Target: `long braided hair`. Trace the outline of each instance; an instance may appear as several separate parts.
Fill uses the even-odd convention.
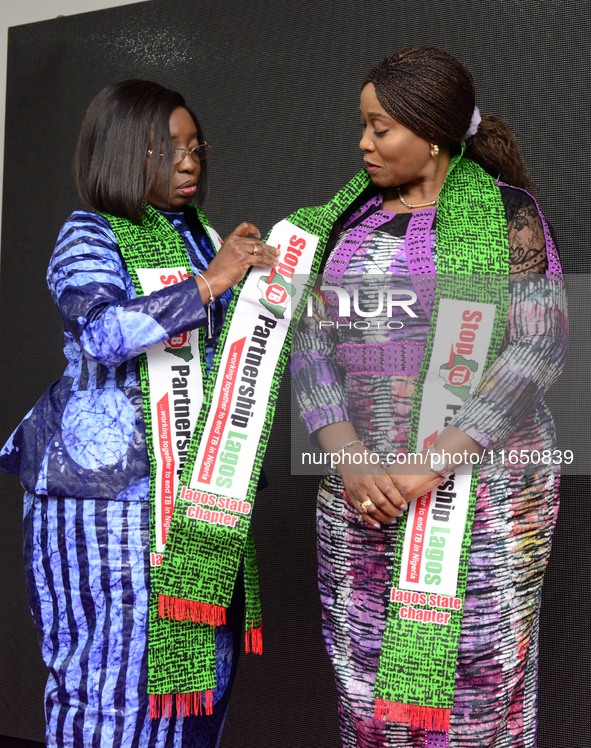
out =
[[[454,153],[458,151],[459,146],[470,126],[475,104],[475,88],[473,79],[469,71],[447,52],[435,47],[419,46],[398,51],[374,67],[365,78],[362,88],[370,83],[374,85],[378,101],[387,113],[417,135]],[[486,115],[482,119],[475,134],[466,140],[466,156],[478,163],[490,175],[507,183],[534,192],[535,185],[527,170],[514,135],[504,121],[499,117]]]

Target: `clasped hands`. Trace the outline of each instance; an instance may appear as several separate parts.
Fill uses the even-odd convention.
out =
[[[351,456],[350,465],[345,459],[337,468],[344,484],[346,499],[359,513],[363,520],[374,527],[380,527],[382,523],[390,523],[407,509],[409,502],[430,491],[442,482],[442,477],[431,470],[429,459],[417,460],[417,464],[395,464],[389,465],[379,462],[371,461],[370,457],[374,454],[360,443],[356,443],[347,448],[346,454]],[[354,454],[360,454],[359,464],[354,464]]]

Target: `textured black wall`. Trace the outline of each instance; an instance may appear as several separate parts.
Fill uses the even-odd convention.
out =
[[[480,110],[505,116],[516,131],[540,189],[540,203],[555,228],[567,272],[590,273],[588,190],[590,70],[582,51],[588,48],[591,24],[585,5],[571,0],[434,1],[314,0],[259,2],[252,0],[154,0],[148,2],[15,28],[10,31],[3,220],[0,362],[1,443],[49,384],[63,373],[60,320],[45,287],[45,271],[60,224],[79,205],[71,174],[71,159],[83,112],[93,96],[106,84],[129,77],[149,78],[182,91],[198,113],[214,151],[208,215],[223,236],[245,217],[265,231],[297,206],[324,202],[360,167],[357,111],[360,80],[372,65],[397,48],[417,44],[440,45],[462,60],[475,75]],[[271,486],[260,497],[254,522],[258,541],[264,606],[265,656],[243,658],[222,745],[226,748],[331,748],[338,745],[332,673],[322,646],[315,578],[314,527],[315,478],[292,478],[289,473],[289,387],[285,384],[265,467]],[[590,707],[590,479],[568,477],[543,601],[539,748],[588,748],[591,729]],[[43,740],[42,692],[45,676],[26,607],[20,560],[21,488],[12,476],[0,476],[3,516],[0,531],[2,557],[0,655],[0,734]],[[553,393],[563,443],[578,425],[589,436],[588,353],[576,332],[570,365],[581,399],[564,386]],[[586,320],[588,307],[575,303],[574,319]]]

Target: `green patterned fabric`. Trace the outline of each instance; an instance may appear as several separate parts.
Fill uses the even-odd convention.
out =
[[[158,617],[158,596],[151,593],[149,605],[148,693],[161,695],[205,691],[215,688],[215,630],[206,624],[194,625]],[[193,275],[183,239],[170,223],[151,206],[147,206],[143,223],[139,226],[121,218],[105,214],[111,226],[138,296],[144,293],[135,268],[185,267],[187,273]],[[147,355],[141,354],[139,362],[146,440],[150,465],[150,549],[156,551],[154,513],[156,463],[154,453],[153,427],[150,406]],[[201,355],[202,372],[205,379],[204,338],[199,330],[199,347]],[[150,571],[151,585],[155,584],[161,569],[154,565]],[[196,207],[202,225],[210,225],[202,212]],[[167,713],[169,709],[163,708],[161,713]]]
[[[247,611],[245,624],[247,648],[261,652],[260,630],[261,620],[255,550],[250,528],[250,515],[239,518],[233,528],[197,523],[188,518],[182,501],[176,501],[162,565],[153,577],[150,624],[149,693],[154,694],[191,694],[215,687],[215,672],[212,644],[215,626],[189,621],[175,621],[158,617],[156,598],[177,601],[187,601],[210,606],[215,623],[220,623],[215,614],[229,606],[240,562],[244,557]],[[357,176],[326,205],[299,210],[287,219],[320,238],[311,270],[317,273],[326,243],[335,222],[368,185],[367,174]],[[239,287],[229,308],[210,374],[204,385],[204,401],[187,455],[179,489],[187,486],[193,471],[199,446],[212,402],[213,394],[227,334],[243,283]],[[272,424],[282,375],[288,358],[292,333],[288,332],[282,351],[276,365],[271,393],[266,408],[265,423],[251,473],[247,501],[254,506],[258,479]],[[298,319],[306,304],[303,298],[294,313],[294,321]]]
[[[171,694],[197,695],[215,688],[215,626],[159,617],[157,597],[192,602],[224,611],[230,602],[239,565],[244,558],[247,607],[245,627],[253,650],[260,651],[261,614],[254,544],[250,528],[250,516],[240,518],[232,529],[190,521],[177,500],[170,528],[162,566],[153,568],[149,639],[149,693],[163,697],[157,713],[168,713]],[[453,161],[439,200],[437,232],[439,270],[437,298],[472,298],[497,304],[497,316],[487,365],[494,359],[502,338],[507,310],[507,296],[503,282],[490,283],[493,272],[501,277],[508,272],[508,253],[503,206],[495,182],[472,162],[458,157]],[[398,605],[391,604],[376,692],[376,699],[451,709],[461,614],[455,614],[446,628],[450,642],[431,643],[432,626],[398,619]],[[109,216],[137,290],[139,285],[132,268],[150,265],[157,267],[189,266],[183,241],[166,220],[150,208],[141,228]],[[365,170],[356,176],[326,205],[298,210],[286,219],[319,238],[311,274],[317,274],[326,243],[336,221],[371,183]],[[199,445],[208,416],[229,324],[235,309],[241,284],[229,309],[210,375],[204,386],[204,402],[189,449],[179,489],[187,485],[193,470]],[[291,335],[289,331],[276,366],[272,390],[267,404],[265,424],[251,474],[247,500],[254,506],[257,483],[272,423],[281,378],[289,353]],[[414,440],[420,411],[420,393],[432,344],[432,333],[416,393],[413,426]],[[470,538],[468,529],[464,541],[458,595],[464,594]],[[483,274],[483,283],[475,291],[474,283],[462,284],[461,275]],[[148,390],[146,360],[140,362],[144,395]],[[292,318],[296,325],[307,301],[303,295]],[[146,438],[152,437],[150,413],[146,412]],[[433,701],[441,690],[448,695],[440,704]],[[400,568],[401,542],[396,551],[395,567]],[[189,712],[197,710],[196,701],[185,707]],[[436,663],[431,656],[434,650],[442,654]],[[206,219],[199,210],[199,218],[205,225]],[[436,319],[437,301],[432,326]]]
[[[415,452],[423,388],[430,362],[439,302],[443,298],[491,303],[496,306],[495,320],[486,362],[487,369],[497,356],[505,333],[509,300],[508,285],[509,253],[505,213],[498,184],[475,163],[459,155],[453,158],[438,201],[436,233],[437,241],[437,292],[426,349],[414,396],[408,452]],[[406,715],[403,721],[414,726],[435,730],[449,729],[449,713],[453,705],[455,674],[463,609],[453,611],[448,626],[439,626],[399,618],[399,610],[403,604],[392,602],[389,609],[375,689],[376,716],[387,720],[391,714]],[[478,471],[476,465],[472,475],[470,502],[462,547],[456,595],[464,602]],[[399,579],[407,515],[400,521],[393,565],[393,580]],[[392,710],[389,705],[406,705],[406,709]]]

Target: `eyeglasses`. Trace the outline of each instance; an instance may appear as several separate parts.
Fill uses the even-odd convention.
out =
[[[197,163],[205,159],[212,148],[213,147],[205,142],[194,148],[189,150],[180,148],[172,151],[173,156],[172,165],[177,165],[183,161],[186,157],[188,155]],[[150,149],[147,150],[148,155],[152,156],[154,152]],[[159,155],[161,159],[165,155],[161,153]]]

